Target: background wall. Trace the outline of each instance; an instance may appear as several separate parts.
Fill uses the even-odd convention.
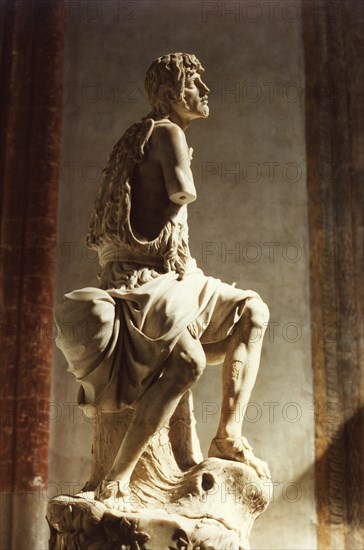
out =
[[[264,347],[261,369],[248,411],[244,432],[259,456],[268,460],[275,484],[271,506],[254,527],[251,542],[253,549],[306,549],[316,547],[313,466],[314,454],[314,417],[310,345],[311,331],[309,311],[306,174],[304,136],[304,81],[301,9],[300,2],[173,2],[156,0],[132,2],[86,1],[69,5],[63,143],[59,211],[58,243],[55,251],[57,266],[57,303],[68,290],[88,286],[97,286],[96,276],[98,268],[95,256],[86,250],[85,236],[101,170],[113,145],[127,127],[148,111],[143,89],[144,74],[150,62],[163,53],[174,51],[194,52],[206,67],[205,80],[212,89],[209,120],[195,122],[187,133],[187,141],[195,149],[193,167],[199,200],[190,207],[191,251],[207,274],[259,292],[271,308],[271,320]],[[48,494],[80,491],[88,475],[91,425],[78,410],[76,404],[77,385],[67,372],[64,358],[56,350],[54,362],[51,416],[50,478]],[[195,389],[195,412],[202,444],[205,451],[217,425],[220,399],[220,367],[209,367]]]
[[[41,498],[42,490],[47,488],[49,427],[48,416],[51,383],[52,341],[50,327],[52,328],[55,279],[55,260],[48,252],[54,250],[56,241],[57,197],[61,147],[62,99],[66,13],[64,0],[15,2],[4,0],[0,2],[0,264],[0,528],[0,550],[41,549],[45,547],[49,530],[45,520],[46,499]]]

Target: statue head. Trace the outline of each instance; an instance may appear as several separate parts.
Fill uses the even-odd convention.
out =
[[[199,60],[193,54],[181,53],[172,53],[161,56],[151,64],[147,71],[145,81],[145,86],[152,109],[152,114],[158,117],[169,117],[173,102],[182,102],[186,107],[185,96],[185,87],[187,79],[196,73],[201,74],[204,70]]]

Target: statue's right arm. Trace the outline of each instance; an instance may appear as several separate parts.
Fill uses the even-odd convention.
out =
[[[190,166],[190,156],[184,132],[178,125],[170,124],[161,126],[154,129],[152,138],[153,142],[153,157],[161,166],[165,182],[166,190],[171,201],[179,205],[187,204],[196,200],[196,192],[192,172]]]

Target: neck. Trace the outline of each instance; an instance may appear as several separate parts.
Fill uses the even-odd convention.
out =
[[[185,118],[181,118],[176,112],[172,112],[169,118],[170,118],[171,121],[179,126],[184,132],[188,129],[190,122],[191,121]]]

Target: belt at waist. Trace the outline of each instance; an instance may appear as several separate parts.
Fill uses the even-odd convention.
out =
[[[164,263],[164,258],[161,256],[157,256],[139,253],[123,247],[122,246],[118,247],[112,244],[105,244],[98,249],[99,263],[101,267],[105,267],[106,264],[110,262],[128,262],[137,263],[145,266],[158,267],[163,267]]]

